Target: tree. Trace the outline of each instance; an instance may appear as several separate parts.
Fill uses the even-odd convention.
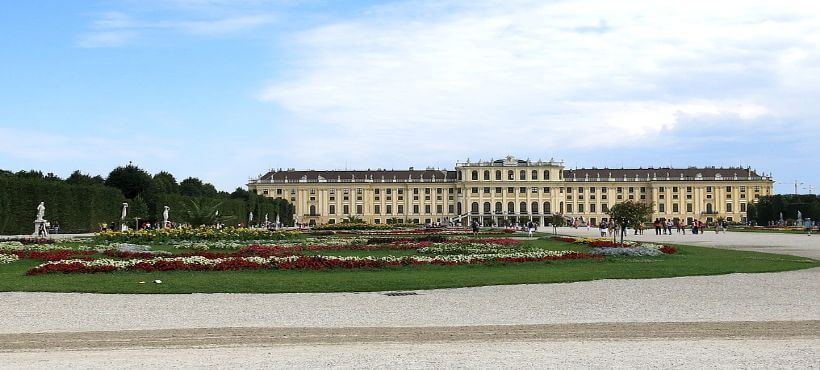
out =
[[[119,189],[127,199],[131,199],[149,190],[152,184],[152,178],[150,174],[134,165],[123,166],[118,167],[111,171],[105,181],[105,185]]]
[[[129,206],[128,210],[130,218],[138,218],[144,221],[146,221],[149,216],[149,211],[148,206],[142,196],[138,195],[135,198],[128,202]],[[135,228],[139,229],[139,224],[137,224]]]
[[[179,185],[179,191],[182,195],[193,196],[199,196],[214,197],[218,195],[218,192],[212,184],[207,183],[203,183],[199,178],[190,177],[183,180]]]
[[[155,174],[152,179],[155,191],[159,194],[174,194],[179,193],[179,185],[175,177],[171,173],[164,171]]]
[[[249,198],[249,192],[240,187],[238,187],[228,196],[232,199],[237,199],[248,200]]]
[[[350,215],[342,220],[342,223],[346,223],[344,224],[351,223],[364,223],[364,220],[359,217],[355,215]]]
[[[548,220],[551,224],[553,228],[553,234],[557,234],[557,227],[560,226],[564,226],[566,220],[565,219],[563,215],[556,213],[549,217]]]
[[[222,204],[221,202],[216,202],[207,198],[199,198],[195,199],[191,199],[184,207],[181,213],[181,219],[194,227],[205,225],[215,225],[218,223],[224,223],[232,219],[234,216],[217,215],[217,211]]]
[[[100,176],[91,177],[90,175],[81,173],[80,170],[76,170],[64,181],[70,185],[104,185],[104,179]]]
[[[627,227],[635,228],[639,228],[642,223],[648,221],[648,220],[652,213],[652,203],[643,203],[630,200],[616,204],[607,212],[610,216],[621,228],[621,243],[623,243],[624,235]]]

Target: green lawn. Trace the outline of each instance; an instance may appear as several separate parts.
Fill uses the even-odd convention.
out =
[[[94,292],[99,293],[217,293],[342,292],[408,290],[512,284],[571,282],[601,279],[624,279],[726,274],[738,272],[774,272],[819,267],[820,261],[792,256],[678,245],[679,253],[654,257],[611,258],[604,260],[581,260],[544,262],[454,266],[421,266],[388,268],[379,270],[281,270],[202,272],[181,271],[165,272],[124,272],[89,274],[50,274],[26,276],[25,271],[41,262],[29,260],[0,265],[0,291]],[[410,255],[415,251],[326,251],[324,255]],[[566,249],[583,250],[585,247],[553,241],[526,241],[529,246],[548,249]],[[162,280],[162,284],[151,283],[157,279]]]

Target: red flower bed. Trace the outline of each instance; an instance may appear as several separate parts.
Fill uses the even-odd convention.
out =
[[[21,259],[32,259],[46,261],[56,261],[68,259],[75,259],[94,260],[89,256],[94,254],[97,252],[91,251],[61,250],[47,250],[43,251],[29,250],[17,250],[10,253],[17,255]]]
[[[570,243],[574,243],[576,239],[571,237],[553,236],[552,239],[555,240]]]
[[[69,273],[86,273],[107,272],[111,272],[115,270],[115,267],[111,266],[87,266],[78,262],[72,263],[63,263],[46,265],[33,268],[27,271],[25,275],[31,275],[60,272],[68,274]]]
[[[623,243],[614,242],[610,241],[595,241],[587,243],[590,247],[607,248],[624,248],[629,247],[631,246]]]
[[[660,251],[664,253],[665,254],[674,254],[678,252],[677,248],[673,246],[669,246],[665,245],[660,248]]]

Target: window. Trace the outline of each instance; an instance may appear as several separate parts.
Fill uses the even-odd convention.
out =
[[[507,193],[514,193],[514,188],[512,187],[508,187],[507,189]]]
[[[658,211],[661,213],[665,213],[665,204],[663,203],[659,203],[658,206]]]
[[[609,211],[609,207],[608,204],[604,203],[603,205],[602,203],[602,213],[606,213]]]
[[[514,180],[514,171],[510,170],[508,170],[508,180]]]
[[[471,205],[471,213],[474,214],[478,214],[479,212],[479,206],[478,202],[473,202]]]
[[[278,195],[282,195],[283,193],[283,189],[279,188],[280,189],[276,189],[276,194]],[[331,189],[331,194],[333,194],[334,189]]]
[[[629,193],[634,193],[634,189],[635,191],[634,187],[629,187],[628,190]]]
[[[484,187],[483,189],[483,193],[485,194],[489,194],[491,192],[490,189],[492,188],[488,187]]]
[[[491,206],[490,202],[484,202],[483,207],[484,214],[490,214],[491,212]]]
[[[502,188],[500,187],[496,187],[495,189],[495,193],[497,194],[501,194],[502,192]]]
[[[291,195],[295,195],[296,193],[296,189],[291,189],[290,193]]]
[[[509,214],[513,214],[515,213],[514,204],[513,202],[508,202],[507,207],[507,211]]]
[[[418,214],[419,212],[419,205],[413,205],[413,212],[414,214]]]
[[[392,205],[386,205],[386,212],[387,214],[391,214],[393,213],[392,210]]]
[[[374,194],[378,195],[379,193],[380,195],[380,189],[376,188],[375,190],[374,188]]]
[[[659,187],[658,190],[660,192],[665,192],[665,187]]]
[[[584,188],[582,187],[578,187],[578,193],[584,193]]]
[[[570,194],[571,192],[572,194],[572,189],[571,187],[567,187],[566,189],[566,193]]]
[[[357,194],[359,195],[363,194],[363,189],[361,188],[357,188],[356,191]]]
[[[544,193],[550,193],[550,187],[544,187],[543,190]]]
[[[478,187],[472,187],[471,189],[471,193],[474,194],[478,194]]]
[[[679,213],[679,204],[677,203],[673,203],[672,206],[672,212],[675,213]]]
[[[478,175],[478,171],[477,170],[473,170],[471,174],[471,179],[473,180],[477,180],[479,179]]]
[[[543,213],[546,214],[550,214],[551,212],[551,206],[550,202],[544,202],[543,207]]]
[[[336,214],[336,206],[334,205],[329,205],[329,214]]]
[[[413,188],[413,194],[419,194],[419,189],[417,188]]]
[[[707,186],[706,188],[706,192],[710,192],[708,193],[712,192],[712,188],[711,186]]]
[[[692,188],[691,186],[687,186],[686,191],[687,193],[691,193],[692,192]]]
[[[521,202],[519,206],[519,211],[523,214],[527,213],[527,206],[526,202]]]
[[[677,193],[679,189],[678,188],[677,186],[673,187],[672,188],[672,192],[673,192]]]
[[[490,180],[491,178],[490,172],[489,170],[485,170],[484,172],[483,179],[486,180]]]
[[[347,193],[348,195],[350,190],[346,188],[344,189],[343,190],[343,194],[347,195]]]
[[[343,214],[349,214],[350,212],[349,205],[344,205],[343,208]]]
[[[732,210],[732,203],[726,203],[726,206],[725,211],[728,213],[734,212]]]
[[[686,210],[688,213],[692,213],[693,211],[693,204],[691,203],[687,203],[686,208]]]
[[[608,198],[607,194],[602,194],[601,197],[602,200],[607,200],[607,196]]]
[[[526,187],[520,187],[519,189],[519,193],[523,194],[526,193]]]
[[[594,193],[596,192],[596,188],[594,187],[590,187],[589,190],[590,193]]]
[[[392,194],[392,189],[388,188],[389,189],[385,189],[387,195],[388,193],[388,195]]]
[[[501,202],[497,202],[495,203],[494,212],[497,214],[499,214],[503,212],[503,207]]]
[[[566,204],[566,212],[569,213],[573,213],[573,205],[571,204]]]
[[[727,193],[732,191],[732,186],[726,186],[726,191]]]
[[[377,224],[381,224],[381,219],[377,218],[375,220],[374,218],[374,223]]]
[[[544,180],[548,180],[550,179],[550,175],[549,170],[544,170],[544,174],[543,178]]]
[[[644,187],[640,187],[640,191],[641,193],[645,193],[646,192],[646,188]]]
[[[531,180],[537,180],[538,178],[538,171],[536,170],[532,170],[531,173]]]
[[[745,203],[740,203],[740,212],[744,212],[748,211],[746,210],[747,208],[747,204]]]
[[[532,187],[531,189],[531,193],[538,193],[538,188],[536,187]]]
[[[746,186],[740,186],[740,192],[745,192],[746,190]]]
[[[526,180],[526,171],[524,170],[520,170],[519,175],[519,179],[522,180]]]
[[[450,204],[452,205],[448,205],[448,213],[451,214],[455,213],[455,209],[454,205]]]
[[[502,180],[502,174],[501,170],[496,170],[495,175],[495,180]]]
[[[404,213],[404,209],[403,205],[398,205],[397,208],[397,212],[398,214],[402,214]]]
[[[578,212],[580,213],[584,213],[584,204],[578,204]]]
[[[378,214],[382,213],[380,211],[380,205],[374,205],[374,214]]]
[[[356,208],[356,214],[358,214],[360,215],[364,213],[363,210],[363,205],[357,205]]]
[[[616,190],[617,193],[619,194],[623,193],[623,188],[621,187],[617,187]]]
[[[594,203],[589,205],[589,212],[591,213],[595,213],[596,211],[596,203],[595,205]]]
[[[441,205],[437,205],[436,207],[436,211],[438,214],[442,214],[443,212],[443,206]]]
[[[441,188],[436,188],[436,194],[443,194],[443,189]]]

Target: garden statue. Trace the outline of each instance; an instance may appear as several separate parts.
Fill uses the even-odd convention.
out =
[[[268,216],[268,215],[266,212],[264,219],[264,223],[267,225],[269,221]]]
[[[48,222],[44,218],[45,209],[44,202],[40,202],[37,208],[37,218],[34,222],[34,231],[33,236],[42,237],[48,237]]]
[[[44,202],[40,202],[38,206],[37,207],[37,221],[43,221],[44,219],[44,215],[45,209]]]
[[[253,212],[251,212],[253,211],[249,212],[248,223],[248,225],[249,227],[253,220]]]
[[[276,218],[275,224],[276,228],[279,228],[280,226],[280,218],[278,214],[277,213]]]
[[[121,216],[121,220],[123,220],[126,218],[127,214],[128,203],[124,203],[126,202],[122,203],[123,207],[122,208]]]
[[[166,206],[164,206],[163,217],[163,228],[167,228],[168,227],[169,217],[169,213],[170,207]]]

